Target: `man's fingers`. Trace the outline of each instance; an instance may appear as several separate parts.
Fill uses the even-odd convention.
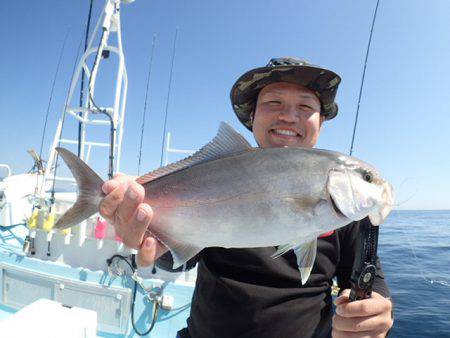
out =
[[[373,333],[369,332],[355,332],[337,331],[333,331],[332,334],[332,338],[385,338],[385,334],[384,333],[375,335]]]
[[[132,248],[139,249],[143,241],[144,235],[150,223],[153,216],[153,212],[150,206],[144,203],[140,203],[134,210],[134,213],[129,217],[127,221],[123,219],[120,219],[119,212],[117,212],[117,216],[118,222],[115,227],[117,233],[121,236],[123,241],[125,245]],[[128,213],[128,210],[124,211]]]
[[[383,316],[376,315],[367,317],[347,318],[336,315],[333,317],[332,326],[334,330],[342,331],[355,332],[375,332],[380,333],[388,331],[392,325],[390,320],[386,320]]]
[[[336,310],[336,314],[342,317],[365,317],[379,314],[390,310],[391,305],[390,301],[384,298],[369,298],[367,299],[344,303],[337,305]]]
[[[341,304],[346,303],[349,301],[350,289],[345,289],[340,293],[339,298],[338,296],[334,302],[335,305],[337,306]]]
[[[121,227],[125,226],[131,222],[133,216],[137,211],[138,206],[144,199],[145,192],[142,186],[135,182],[130,182],[127,189],[124,194],[123,199],[119,206],[117,208],[114,223],[117,227]],[[138,221],[143,221],[142,214],[135,215],[139,218],[142,218]]]
[[[115,214],[120,203],[122,203],[126,189],[128,188],[127,184],[122,184],[118,183],[115,189],[109,193],[107,195],[100,204],[100,214],[105,218],[111,223],[115,223]],[[117,183],[113,183],[114,186]]]
[[[133,177],[120,173],[119,173],[112,177],[114,178],[103,183],[102,189],[105,194],[109,194],[121,184],[126,183],[133,179]]]
[[[145,267],[150,265],[167,251],[166,247],[153,237],[149,236],[143,242],[137,256],[137,264],[140,266]]]

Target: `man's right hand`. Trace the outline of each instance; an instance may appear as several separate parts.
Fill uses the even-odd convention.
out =
[[[135,181],[135,177],[122,174],[117,174],[113,179],[105,182],[102,187],[103,192],[107,195],[100,204],[100,213],[110,224],[114,225],[116,232],[122,239],[124,244],[131,248],[138,249],[137,262],[139,266],[147,266],[151,264],[163,254],[167,251],[166,247],[147,232],[146,231],[151,222],[153,211],[149,204],[143,203],[145,194],[144,188]]]

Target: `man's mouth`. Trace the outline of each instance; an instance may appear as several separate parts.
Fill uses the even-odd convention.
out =
[[[274,128],[269,131],[270,133],[275,135],[278,136],[288,138],[302,138],[302,135],[295,131],[291,129],[279,128]]]

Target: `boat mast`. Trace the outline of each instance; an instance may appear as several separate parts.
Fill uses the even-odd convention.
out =
[[[59,122],[53,143],[50,150],[49,162],[44,175],[44,182],[41,189],[41,195],[46,192],[42,191],[46,181],[51,180],[75,182],[72,177],[55,177],[54,172],[56,161],[56,154],[55,147],[59,145],[64,146],[68,145],[77,146],[79,150],[79,157],[88,164],[93,150],[99,148],[110,148],[110,164],[109,175],[120,170],[120,158],[128,83],[123,51],[122,46],[120,16],[120,0],[106,0],[104,8],[89,40],[87,47],[76,68],[70,87],[66,105]],[[97,83],[97,76],[101,63],[112,54],[116,56],[118,60],[114,99],[109,106],[99,106],[95,98],[95,90]],[[112,131],[109,142],[96,142],[88,140],[88,126],[103,126]],[[83,72],[87,78],[89,83],[88,94],[89,99],[84,102],[75,103],[74,92],[82,78]],[[73,123],[79,123],[79,139],[62,138],[62,122],[70,123],[69,119]],[[88,67],[88,59],[93,56],[95,57],[92,68]],[[107,118],[99,118],[99,114],[104,114]],[[98,45],[94,45],[96,41],[100,41]],[[112,35],[116,35],[114,40]],[[108,88],[110,84],[105,84]]]

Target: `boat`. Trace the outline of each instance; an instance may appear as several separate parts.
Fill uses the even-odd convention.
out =
[[[51,332],[59,337],[79,336],[122,337],[132,337],[151,331],[151,337],[175,337],[177,331],[186,325],[196,276],[195,271],[172,273],[152,268],[137,268],[133,259],[135,251],[126,247],[115,233],[114,228],[97,214],[69,230],[59,231],[53,229],[55,222],[76,200],[75,181],[63,167],[55,149],[59,145],[78,152],[79,157],[87,163],[94,157],[106,158],[109,177],[120,170],[120,159],[127,98],[128,81],[122,43],[120,14],[121,6],[132,1],[107,0],[90,38],[84,53],[75,68],[67,99],[56,130],[46,163],[34,150],[30,152],[36,164],[29,173],[13,175],[7,163],[0,166],[0,329],[15,337],[26,336],[27,330],[32,329],[33,335],[39,337],[49,337]],[[116,60],[114,95],[108,99],[112,103],[107,106],[99,106],[95,94],[96,89],[110,84],[101,83],[97,77],[101,64],[114,56]],[[86,99],[78,102],[75,93],[85,75],[88,80]],[[79,129],[78,138],[65,137],[66,128]],[[73,325],[78,322],[80,317],[80,335],[72,335],[77,332]],[[24,320],[30,323],[30,327],[22,325]],[[78,311],[67,311],[63,309],[75,309]]]

